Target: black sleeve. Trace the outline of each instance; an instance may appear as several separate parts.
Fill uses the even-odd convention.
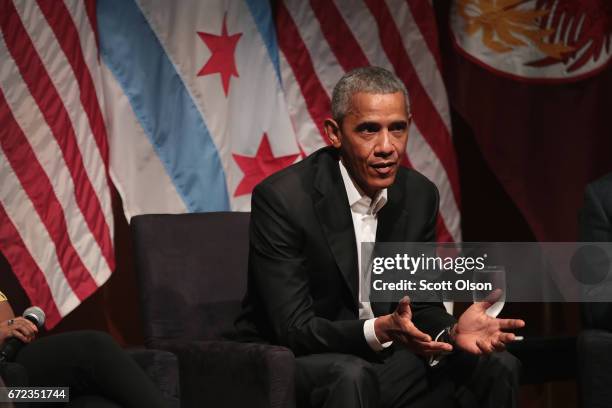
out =
[[[612,225],[606,213],[602,203],[597,194],[592,186],[587,186],[585,193],[583,206],[581,210],[579,219],[580,241],[585,242],[608,242],[612,241]]]
[[[605,205],[600,198],[601,194],[593,186],[589,185],[585,190],[584,203],[579,215],[579,233],[580,241],[585,242],[608,242],[612,241],[612,226],[609,218],[605,210]],[[581,305],[581,311],[585,326],[589,328],[612,330],[612,304],[605,302],[586,302]]]

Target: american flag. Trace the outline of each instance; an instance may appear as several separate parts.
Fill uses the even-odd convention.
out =
[[[100,90],[100,70],[95,32],[95,3],[91,1],[17,1],[1,0],[0,8],[0,170],[0,248],[32,302],[41,306],[47,314],[47,326],[51,327],[108,279],[115,265],[113,246],[113,223],[108,172],[109,150]]]
[[[438,240],[460,241],[459,185],[451,134],[449,111],[442,76],[435,20],[431,2],[417,0],[357,1],[276,1],[274,14],[266,0],[211,1],[109,0],[20,1],[0,0],[0,248],[32,302],[41,306],[48,313],[47,326],[52,327],[109,278],[114,267],[113,230],[110,190],[113,182],[122,197],[127,218],[142,213],[249,209],[249,192],[258,180],[327,144],[321,126],[329,112],[331,89],[344,72],[359,66],[378,65],[394,71],[407,84],[413,118],[404,164],[420,170],[438,186],[441,195]]]

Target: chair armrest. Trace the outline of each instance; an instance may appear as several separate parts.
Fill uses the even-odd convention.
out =
[[[22,387],[29,386],[29,382],[27,373],[24,366],[14,362],[0,362],[0,388],[9,387]],[[11,408],[15,406],[12,402],[0,402],[0,408]]]
[[[178,407],[180,402],[179,365],[177,356],[170,352],[162,350],[139,348],[131,348],[125,350],[146,373],[155,384],[172,406]]]
[[[6,385],[3,380],[1,375],[3,370],[3,363],[0,363],[0,388],[2,388],[6,387]],[[0,407],[13,408],[13,404],[11,402],[8,402],[4,403],[0,403]]]
[[[576,375],[576,336],[535,336],[528,336],[522,341],[510,343],[507,348],[509,352],[519,359],[522,365],[521,370],[521,384],[539,384],[551,381],[556,381],[573,380]],[[558,357],[563,355],[563,359]]]
[[[578,354],[578,381],[581,401],[584,408],[607,407],[612,406],[612,373],[609,371],[612,366],[612,333],[602,330],[586,330],[581,332],[578,338],[577,348]]]
[[[16,362],[0,362],[0,378],[4,387],[26,387],[30,385],[28,375],[24,366]]]
[[[229,341],[156,341],[154,347],[174,352],[179,357],[182,401],[184,407],[200,406],[223,407],[243,406],[267,408],[293,408],[295,404],[294,379],[295,373],[295,361],[293,353],[288,349],[283,347],[254,343],[244,343]]]

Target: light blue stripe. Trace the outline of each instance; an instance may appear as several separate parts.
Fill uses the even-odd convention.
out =
[[[270,4],[268,0],[246,0],[247,4],[266,47],[277,76],[280,85],[282,82],[280,72],[278,48],[275,30],[270,7]]]
[[[131,0],[99,0],[97,8],[100,48],[103,59],[120,84],[145,132],[189,211],[196,212],[229,210],[229,202],[224,173],[218,153],[210,134],[196,106],[180,76],[169,59],[137,4]],[[121,135],[126,138],[132,135]]]

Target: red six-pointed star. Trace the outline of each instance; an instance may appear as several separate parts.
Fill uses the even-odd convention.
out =
[[[208,47],[212,53],[209,59],[196,76],[201,76],[218,73],[220,74],[225,95],[228,95],[231,76],[239,77],[235,61],[235,50],[242,33],[228,35],[226,22],[227,16],[226,14],[223,20],[221,36],[203,32],[196,32]]]
[[[298,154],[276,157],[274,158],[267,135],[265,131],[257,151],[255,157],[244,156],[236,154],[232,154],[234,159],[244,174],[244,176],[235,191],[234,197],[250,194],[256,185],[270,175],[286,167],[294,162],[299,155]]]

